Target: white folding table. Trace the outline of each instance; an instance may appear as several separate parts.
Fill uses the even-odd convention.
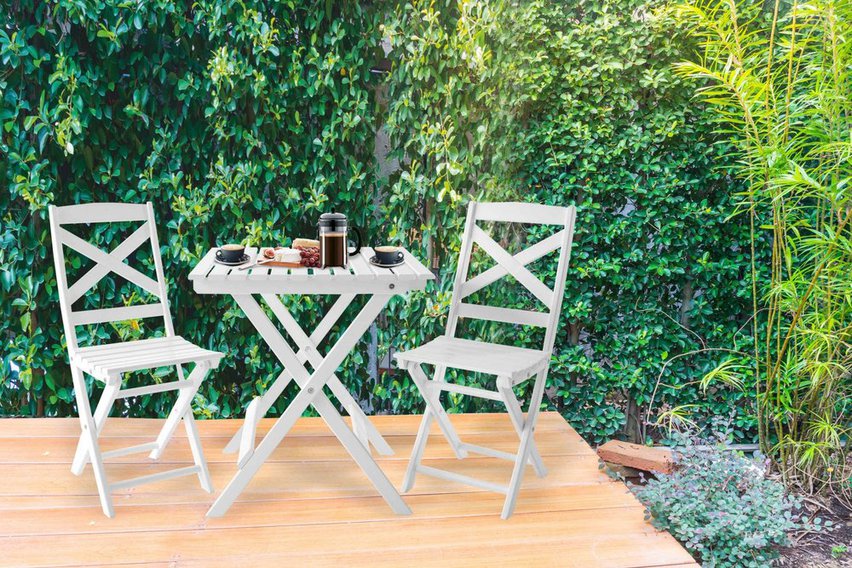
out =
[[[370,444],[382,455],[393,454],[391,449],[335,374],[344,359],[394,295],[422,289],[434,275],[408,252],[404,252],[405,263],[389,269],[374,266],[366,260],[374,255],[371,248],[363,247],[360,254],[350,257],[349,269],[268,268],[262,266],[241,271],[214,262],[215,249],[211,249],[188,275],[197,294],[231,294],[284,368],[267,391],[249,404],[244,424],[225,448],[226,453],[239,450],[238,471],[207,513],[211,518],[224,515],[255,474],[307,408],[313,406],[396,514],[410,514],[410,509],[370,455]],[[311,295],[315,294],[340,296],[311,333],[304,332],[278,295]],[[301,389],[260,443],[255,447],[256,425],[282,393],[292,379]],[[357,295],[369,296],[367,302],[326,353],[322,354],[317,348]],[[294,350],[255,299],[255,294],[260,296],[299,349]],[[329,388],[351,417],[351,430],[323,390]],[[254,259],[258,250],[251,248],[246,251]]]

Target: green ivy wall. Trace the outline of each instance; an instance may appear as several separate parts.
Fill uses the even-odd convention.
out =
[[[517,199],[578,206],[578,228],[559,336],[545,400],[592,442],[623,433],[635,439],[666,434],[645,424],[672,404],[693,403],[696,423],[711,414],[731,415],[740,438],[752,439],[751,409],[732,392],[700,393],[694,382],[719,359],[715,350],[748,341],[741,330],[748,312],[746,228],[728,219],[734,185],[723,169],[726,148],[714,143],[710,120],[668,66],[690,48],[650,3],[627,0],[556,2],[317,2],[297,1],[110,2],[0,2],[0,240],[0,332],[4,339],[0,415],[68,415],[74,412],[50,252],[46,205],[103,201],[154,202],[176,327],[185,338],[229,353],[196,400],[200,417],[234,417],[278,373],[277,365],[229,298],[194,295],[185,275],[209,246],[228,240],[266,244],[312,233],[316,216],[332,207],[348,213],[373,239],[403,242],[439,271],[439,280],[424,292],[395,300],[341,371],[341,378],[372,412],[420,412],[423,407],[412,383],[385,364],[389,351],[419,344],[442,331],[466,200]],[[129,322],[83,331],[95,339],[130,338],[157,331]],[[135,302],[130,284],[106,281],[87,302]],[[539,339],[535,331],[473,327],[475,333],[532,344]],[[291,306],[308,326],[327,300],[302,298]],[[161,416],[166,401],[157,398],[136,403],[125,412],[141,416]],[[105,249],[127,229],[116,226],[86,235]],[[491,403],[450,397],[452,411],[488,410]],[[523,294],[493,291],[485,298],[522,306]],[[375,146],[379,128],[389,137],[390,155]],[[402,166],[382,176],[378,156]]]

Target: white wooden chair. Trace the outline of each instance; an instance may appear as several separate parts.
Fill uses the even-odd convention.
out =
[[[418,472],[456,482],[469,484],[506,495],[502,515],[505,520],[512,514],[526,464],[530,463],[540,477],[547,473],[535,446],[533,436],[557,330],[574,230],[575,208],[525,203],[473,203],[469,206],[445,334],[413,350],[395,354],[398,363],[409,372],[427,403],[403,483],[403,493],[411,490]],[[505,404],[510,419],[520,438],[518,453],[514,454],[461,442],[439,400],[442,390],[494,400]],[[514,461],[514,468],[508,487],[421,464],[432,420],[436,421],[459,459],[471,452]],[[545,327],[544,345],[538,350],[469,340],[455,337],[459,317]],[[507,275],[511,275],[547,308],[547,312],[522,310],[468,303],[463,299]],[[505,250],[476,224],[481,221],[558,225],[563,229],[513,256]],[[496,391],[445,382],[446,367],[496,376]],[[527,269],[526,265],[560,248],[554,290],[551,290]],[[496,261],[496,265],[473,278],[467,279],[474,242]],[[534,376],[535,382],[526,418],[512,387]],[[423,369],[422,364],[435,365],[434,378],[428,378]]]
[[[49,208],[53,250],[61,312],[68,350],[73,383],[82,431],[71,469],[74,474],[80,475],[91,460],[103,511],[109,517],[114,516],[111,492],[118,489],[185,475],[197,474],[202,487],[209,493],[213,490],[192,412],[191,403],[206,374],[218,365],[223,354],[198,347],[175,334],[170,314],[152,204],[93,203]],[[178,390],[178,397],[155,441],[101,453],[98,438],[112,406],[118,399]],[[195,465],[130,479],[107,483],[103,459],[148,451],[152,459],[158,459],[181,421],[185,427]],[[79,347],[76,326],[155,317],[164,319],[165,337]],[[76,311],[72,306],[111,271],[158,298],[156,303]],[[107,253],[67,230],[66,225],[138,221],[142,223],[126,240]],[[122,389],[122,375],[129,372],[175,366],[179,377],[175,381]],[[95,265],[70,286],[67,280],[64,246],[70,248],[94,261]],[[156,281],[123,261],[149,239],[151,244],[156,276]],[[104,383],[104,389],[94,415],[92,415],[83,372]],[[191,373],[185,378],[182,365],[195,364]]]

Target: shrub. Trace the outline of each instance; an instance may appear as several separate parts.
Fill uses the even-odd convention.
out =
[[[744,393],[718,390],[705,399],[693,384],[715,365],[716,353],[702,348],[749,344],[747,319],[751,292],[741,276],[748,272],[748,228],[745,218],[726,221],[733,210],[731,194],[740,187],[720,170],[727,147],[715,143],[705,107],[692,98],[693,85],[673,73],[672,64],[691,54],[690,43],[664,20],[653,16],[660,0],[496,1],[471,3],[454,0],[413,0],[404,2],[383,23],[391,44],[392,71],[386,78],[388,107],[385,128],[402,169],[390,178],[386,207],[389,217],[407,219],[399,230],[424,235],[421,256],[431,258],[450,279],[464,210],[457,201],[473,195],[492,200],[512,193],[524,200],[577,206],[578,220],[556,351],[548,380],[547,399],[586,438],[599,443],[624,430],[634,439],[646,438],[643,419],[659,376],[656,404],[691,403],[698,425],[708,416],[738,408],[738,437],[751,441],[756,433]],[[378,343],[404,349],[441,330],[446,310],[431,310],[431,319],[400,304],[391,330]],[[475,411],[493,404],[460,399],[457,410]]]
[[[786,544],[788,532],[807,526],[797,513],[799,502],[786,494],[783,484],[767,477],[767,462],[759,457],[751,459],[738,452],[724,450],[720,445],[711,445],[690,438],[675,455],[677,469],[670,475],[662,474],[636,490],[637,495],[646,505],[655,527],[669,531],[708,567],[766,567],[777,554],[773,547]]]

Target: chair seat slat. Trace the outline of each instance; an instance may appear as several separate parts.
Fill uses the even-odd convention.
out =
[[[88,372],[104,380],[117,373],[168,366],[191,362],[214,361],[218,363],[221,353],[204,349],[193,344],[178,336],[103,345],[80,349],[74,356],[74,362]],[[174,390],[183,387],[173,386],[164,387],[163,390]],[[120,396],[132,396],[127,393]],[[141,391],[136,394],[147,394]]]
[[[191,344],[169,347],[155,350],[153,349],[145,351],[115,354],[108,354],[97,357],[89,358],[83,357],[86,361],[91,363],[95,367],[103,367],[114,366],[118,364],[125,365],[134,365],[147,362],[156,363],[161,360],[178,360],[184,357],[192,355],[204,355],[206,351]]]
[[[181,336],[171,336],[169,337],[160,337],[116,343],[107,343],[88,346],[78,349],[78,352],[84,352],[88,355],[95,355],[101,352],[119,352],[132,350],[136,349],[136,344],[140,341],[144,341],[151,345],[167,343],[172,343]]]
[[[408,351],[395,353],[394,357],[399,361],[404,362],[422,363],[490,374],[527,378],[548,361],[549,357],[541,351],[505,345],[441,336],[423,345]],[[475,396],[480,394],[466,392]]]

